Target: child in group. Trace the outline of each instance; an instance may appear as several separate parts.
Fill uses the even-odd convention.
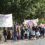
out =
[[[39,29],[38,30],[37,28],[36,35],[37,40],[40,36],[40,33]]]

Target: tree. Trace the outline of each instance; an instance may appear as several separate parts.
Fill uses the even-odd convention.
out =
[[[14,18],[14,20],[19,21],[17,22],[21,22],[25,19],[29,19],[42,18],[44,17],[45,19],[45,0],[1,0],[0,3],[0,13],[12,13]]]

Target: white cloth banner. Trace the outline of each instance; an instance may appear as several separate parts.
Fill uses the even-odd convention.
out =
[[[0,27],[12,27],[13,25],[12,14],[0,14]]]
[[[24,20],[23,24],[27,24],[31,26],[33,26],[31,25],[37,26],[37,24],[39,20],[37,19],[33,19],[31,20]]]

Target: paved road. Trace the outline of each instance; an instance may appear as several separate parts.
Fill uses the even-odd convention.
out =
[[[1,45],[45,45],[45,37],[44,39],[32,40],[25,40],[13,41],[9,41],[1,43],[0,44]]]

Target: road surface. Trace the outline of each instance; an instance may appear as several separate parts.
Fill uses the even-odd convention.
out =
[[[24,40],[21,40],[17,41],[9,40],[6,42],[0,42],[0,45],[45,45],[45,38],[41,39],[33,40],[26,40],[28,39]]]

